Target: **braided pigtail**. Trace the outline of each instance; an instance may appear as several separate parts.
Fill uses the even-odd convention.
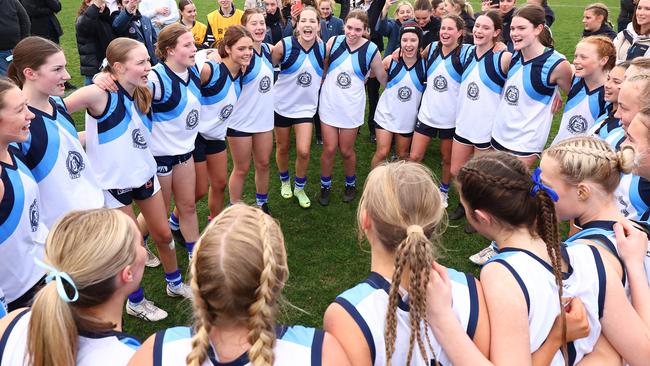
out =
[[[561,247],[561,243],[559,235],[558,219],[556,215],[554,203],[552,199],[545,190],[539,189],[535,195],[536,200],[538,204],[537,232],[545,243],[552,267],[558,291],[558,299],[560,306],[560,312],[562,328],[562,351],[566,366],[568,363],[568,351],[566,343],[566,313],[562,302],[563,292],[563,280],[561,267],[562,263]]]
[[[192,266],[191,273],[192,277],[190,283],[193,294],[193,306],[195,319],[194,324],[195,332],[191,340],[191,350],[186,359],[187,366],[201,366],[208,356],[208,350],[210,346],[209,335],[211,324],[208,306],[201,296],[199,284],[197,282],[195,273],[195,266]]]
[[[248,336],[251,347],[249,351],[249,358],[254,366],[273,366],[274,358],[273,348],[276,338],[274,330],[275,318],[275,293],[274,289],[277,287],[276,268],[277,266],[268,232],[268,220],[267,215],[259,211],[260,219],[265,223],[260,227],[262,241],[262,251],[263,269],[261,273],[255,301],[248,309],[249,315],[249,323],[250,331]]]
[[[431,172],[425,167],[416,163],[400,161],[377,166],[368,176],[360,202],[358,211],[359,223],[363,211],[371,218],[373,232],[387,252],[393,253],[394,264],[384,331],[386,364],[391,365],[392,354],[396,352],[397,324],[397,311],[403,295],[399,291],[404,278],[408,278],[408,298],[410,331],[407,363],[411,362],[416,343],[423,360],[428,364],[428,354],[434,354],[429,329],[426,325],[426,290],[432,265],[435,259],[436,245],[440,236],[446,225],[446,217],[441,194]],[[360,225],[360,234],[365,232]]]

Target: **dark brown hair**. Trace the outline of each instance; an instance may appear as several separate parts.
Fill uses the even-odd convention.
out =
[[[241,25],[246,26],[247,23],[250,17],[255,14],[261,14],[264,18],[265,20],[265,13],[262,9],[255,7],[254,8],[250,8],[245,10],[241,18]]]
[[[495,31],[501,31],[493,40],[494,43],[498,42],[501,38],[501,37],[503,30],[503,21],[502,17],[498,11],[494,10],[490,10],[480,15],[485,16],[491,20],[493,24],[493,27]]]
[[[546,244],[546,248],[553,268],[553,272],[558,289],[558,300],[560,304],[562,325],[563,352],[566,360],[566,318],[562,298],[561,246],[558,225],[558,221],[555,211],[554,202],[545,190],[541,189],[532,194],[534,185],[528,169],[520,160],[504,152],[490,152],[471,159],[466,165],[461,168],[457,177],[461,194],[467,206],[465,207],[467,214],[474,215],[474,210],[481,210],[488,213],[506,227],[519,228],[526,228],[532,236],[541,238]]]
[[[639,4],[640,0],[636,0],[634,1],[635,5],[634,11],[632,15],[632,22],[634,31],[639,35],[641,35],[643,34],[640,34],[641,28],[637,21],[636,17],[636,13],[638,6],[638,2]]]
[[[36,36],[30,36],[20,41],[13,50],[13,60],[8,66],[7,76],[22,89],[25,79],[23,73],[24,69],[29,68],[35,70],[46,63],[48,57],[62,51],[61,47],[55,43],[47,39]]]
[[[224,36],[217,44],[217,49],[220,57],[225,58],[230,55],[226,52],[226,47],[231,47],[235,45],[241,38],[247,37],[252,39],[252,36],[248,30],[242,25],[234,25],[227,28],[225,32]]]
[[[184,8],[189,5],[192,4],[194,5],[194,2],[191,0],[180,0],[178,4],[178,7],[180,12],[184,11]]]
[[[534,28],[539,26],[543,24],[544,28],[538,37],[539,41],[546,47],[554,47],[554,41],[551,33],[549,28],[545,24],[545,18],[546,14],[544,8],[538,5],[531,4],[527,4],[518,9],[514,12],[513,17],[520,17],[525,19],[532,23]]]
[[[366,11],[359,9],[353,9],[353,10],[349,12],[345,19],[344,24],[350,19],[357,19],[361,21],[364,24],[365,28],[368,28],[368,16]]]
[[[434,9],[432,3],[432,1],[428,0],[416,0],[414,4],[414,11],[423,11],[421,10],[427,11],[431,11]]]
[[[461,33],[457,40],[457,48],[453,52],[460,52],[460,47],[463,43],[464,35],[465,23],[463,19],[459,16],[451,14],[448,14],[442,17],[441,22],[446,19],[450,19],[454,22],[457,29],[461,31]],[[442,42],[439,41],[437,44],[437,52],[442,53]]]

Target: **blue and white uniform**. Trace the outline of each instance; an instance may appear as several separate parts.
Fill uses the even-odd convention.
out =
[[[571,243],[581,239],[584,240],[588,240],[598,244],[616,256],[620,261],[622,268],[626,268],[619,256],[616,238],[613,228],[615,221],[594,221],[584,224],[580,223],[581,231],[566,239],[566,243]],[[644,262],[649,285],[650,283],[650,241],[648,241],[648,250]],[[622,280],[626,293],[630,296],[629,284],[624,272]]]
[[[625,132],[619,119],[614,117],[614,112],[609,109],[608,114],[601,116],[592,129],[592,133],[591,134],[605,141],[617,151],[620,149],[620,145],[624,140],[625,136]]]
[[[419,105],[425,88],[426,72],[424,60],[418,57],[416,62],[409,69],[402,58],[397,61],[391,60],[388,71],[388,78],[386,87],[380,97],[375,114],[375,122],[382,128],[393,133],[408,134],[412,133],[416,122]]]
[[[53,111],[52,115],[30,106],[30,111],[35,114],[35,118],[31,121],[29,138],[25,142],[18,144],[25,157],[25,163],[30,169],[39,187],[40,195],[45,205],[41,205],[41,219],[47,227],[51,227],[64,215],[73,210],[79,210],[99,208],[104,206],[104,196],[94,174],[87,155],[80,142],[73,120],[68,113],[63,101],[59,98],[48,98]]]
[[[44,255],[44,245],[48,232],[46,227],[40,218],[40,209],[42,205],[38,186],[30,170],[24,162],[22,154],[17,147],[10,145],[8,150],[12,163],[0,162],[1,171],[0,176],[4,189],[4,193],[0,201],[0,287],[4,292],[6,304],[9,304],[23,295],[39,281],[45,274],[44,270],[34,263],[34,258],[43,259]]]
[[[478,148],[488,148],[490,144],[493,123],[496,116],[496,111],[507,76],[501,69],[501,61],[505,52],[488,51],[479,58],[474,47],[464,68],[458,100],[456,126],[454,140],[460,143],[474,146]]]
[[[519,285],[527,305],[531,354],[539,349],[548,336],[555,320],[560,312],[560,306],[558,298],[558,289],[551,265],[533,253],[524,249],[514,248],[504,248],[487,263],[498,263],[508,269]],[[587,354],[591,352],[601,333],[600,319],[604,310],[606,278],[605,269],[602,259],[596,248],[586,245],[577,244],[567,247],[563,245],[561,249],[563,259],[569,266],[569,273],[563,273],[563,297],[580,297],[585,307],[590,328],[588,336],[568,343],[568,365],[575,365]],[[551,365],[558,366],[565,365],[562,351],[558,350],[554,356]]]
[[[512,58],[502,98],[497,111],[492,133],[492,144],[496,149],[508,151],[521,155],[539,154],[544,148],[551,128],[552,116],[551,108],[553,99],[557,92],[558,86],[549,81],[551,74],[559,64],[565,60],[564,56],[552,49],[547,49],[544,53],[528,61],[524,60],[521,52],[516,52]]]
[[[140,187],[150,180],[156,173],[156,162],[149,148],[152,123],[150,114],[140,113],[132,97],[117,83],[118,91],[108,93],[108,102],[104,111],[99,116],[86,115],[86,140],[87,152],[100,185],[104,190],[115,189],[125,190]]]
[[[317,110],[319,93],[323,72],[323,66],[325,54],[325,45],[321,40],[317,40],[309,50],[305,50],[295,37],[286,37],[281,40],[284,48],[284,55],[280,63],[280,72],[274,88],[275,97],[274,102],[275,112],[281,116],[296,119],[312,119]]]
[[[631,220],[646,221],[642,217],[644,213],[650,209],[650,182],[645,178],[632,174],[625,174],[621,173],[621,178],[619,184],[614,192],[618,208],[625,217]]]
[[[334,38],[329,54],[329,65],[326,77],[321,90],[319,102],[319,115],[322,122],[334,127],[350,129],[360,127],[364,122],[364,116],[366,101],[365,82],[370,70],[372,60],[379,51],[376,45],[372,42],[368,41],[352,52],[345,40],[345,35],[341,35]]]
[[[210,68],[210,75],[206,84],[201,87],[202,99],[202,103],[201,112],[202,120],[199,126],[199,132],[201,136],[207,140],[225,140],[229,120],[236,106],[242,90],[241,79],[240,73],[233,77],[226,65],[223,63],[217,63],[213,61],[209,61],[205,64]]]
[[[274,90],[273,86],[274,74],[269,45],[264,43],[261,46],[261,54],[254,50],[250,63],[246,71],[242,77],[242,88],[240,97],[233,111],[228,120],[228,129],[234,130],[246,133],[257,133],[271,131],[274,126]]]
[[[604,86],[602,85],[593,90],[589,90],[587,85],[583,78],[574,76],[572,82],[572,86],[568,95],[566,104],[558,132],[552,144],[556,144],[565,139],[576,136],[585,135],[600,118],[607,115],[607,103],[604,98]]]
[[[335,300],[354,320],[362,332],[369,348],[372,362],[375,366],[386,365],[385,325],[386,315],[389,303],[390,282],[377,273],[371,272],[366,280],[339,295]],[[478,323],[479,311],[478,294],[475,280],[471,275],[448,269],[448,273],[452,284],[452,305],[454,313],[470,338],[473,338]],[[407,355],[409,350],[410,326],[409,307],[405,298],[399,301],[397,309],[397,328],[395,346],[395,351],[392,356],[392,365],[406,365]],[[410,366],[420,365],[426,366],[435,364],[434,359],[444,365],[451,365],[450,361],[439,343],[435,338],[431,329],[425,324],[421,324],[423,334],[428,329],[433,349],[425,346],[427,354],[425,362],[418,347],[414,347]]]
[[[169,68],[166,64],[161,62],[154,66],[149,74],[153,97],[152,108],[152,125],[150,150],[154,157],[169,156],[177,156],[190,153],[194,148],[194,144],[199,128],[201,101],[201,86],[199,70],[193,66],[188,68],[185,72],[178,74]]]
[[[126,365],[142,343],[137,338],[123,332],[111,331],[104,333],[95,333],[80,331],[77,341],[77,347],[76,366],[117,366]],[[11,321],[4,334],[0,346],[0,363],[4,366],[26,366],[25,357],[27,350],[28,331],[31,314],[30,309],[25,309]]]
[[[7,306],[4,293],[3,292],[1,288],[0,289],[0,319],[6,315],[7,313]]]
[[[462,45],[455,49],[447,55],[443,55],[442,48],[438,42],[433,42],[429,47],[426,63],[427,63],[427,86],[422,98],[422,101],[417,118],[419,122],[433,128],[442,129],[452,129],[456,127],[457,106],[461,80],[462,81],[463,67],[471,53],[473,46],[466,45]]]
[[[278,327],[276,333],[276,343],[273,350],[275,358],[274,365],[291,366],[321,366],[324,334],[323,330],[298,326],[290,326],[288,327]],[[153,352],[153,366],[177,366],[186,365],[186,358],[192,349],[191,345],[192,329],[188,327],[174,327],[156,333]],[[208,350],[208,357],[201,366],[247,366],[252,365],[248,358],[248,353],[244,353],[235,360],[227,362],[221,361],[211,346]]]

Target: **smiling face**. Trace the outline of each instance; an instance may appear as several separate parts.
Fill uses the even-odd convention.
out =
[[[639,0],[637,5],[635,15],[636,13],[636,20],[637,24],[643,28],[647,28],[650,24],[650,0]]]
[[[195,63],[195,55],[197,50],[194,42],[194,38],[191,32],[186,32],[180,36],[177,40],[175,47],[172,49],[168,49],[168,58],[173,61],[182,66],[187,67],[192,67]]]
[[[621,121],[622,127],[626,130],[641,107],[638,95],[637,83],[623,82],[621,85],[618,96],[618,107],[615,113],[615,117]]]
[[[35,116],[27,107],[27,100],[20,89],[16,87],[12,87],[2,94],[2,103],[3,107],[0,111],[0,137],[5,144],[13,142],[19,143],[24,142],[28,139],[30,133],[29,129],[31,121]]]
[[[500,0],[499,5],[499,10],[502,14],[506,14],[514,8],[516,4],[516,0]]]
[[[358,43],[362,41],[363,35],[366,30],[366,26],[360,19],[354,18],[348,18],[345,24],[345,33],[346,41],[349,46],[354,46],[358,44]]]
[[[482,16],[477,17],[473,30],[473,34],[474,44],[477,46],[489,45],[493,45],[496,38],[500,33],[500,31],[495,30],[493,21],[487,16]]]
[[[195,22],[196,18],[197,10],[196,12],[196,7],[194,4],[190,3],[191,4],[186,5],[181,13],[182,19],[190,23],[191,23]]]
[[[607,58],[603,58],[599,56],[597,46],[591,43],[583,42],[579,42],[576,46],[576,50],[574,56],[574,60],[573,64],[575,69],[575,75],[583,78],[593,74],[595,72],[601,70],[607,61]]]
[[[450,0],[445,0],[444,2],[443,15],[449,15],[447,14],[456,15],[460,15],[461,11],[460,6],[458,5],[453,4]]]
[[[28,68],[23,71],[28,82],[41,93],[53,96],[62,96],[65,91],[65,82],[71,79],[70,75],[66,69],[66,60],[62,51],[59,51],[48,56],[43,64],[35,69]]]
[[[245,25],[246,29],[250,32],[255,42],[261,42],[264,40],[266,33],[266,27],[264,15],[260,13],[255,13],[250,16],[247,21]]]
[[[456,22],[452,19],[446,18],[441,21],[440,36],[440,41],[443,46],[450,47],[457,47],[459,39],[463,36],[463,30],[458,28]]]
[[[311,9],[304,9],[300,14],[298,23],[296,28],[298,33],[299,37],[305,41],[310,42],[314,40],[317,36],[317,31],[319,28],[319,20],[317,15],[315,11]]]
[[[248,37],[242,37],[230,47],[226,46],[225,49],[228,56],[233,62],[243,67],[247,67],[250,63],[253,53],[253,40]]]
[[[320,13],[321,18],[328,18],[332,13],[331,1],[321,1],[319,4],[318,8]]]
[[[597,16],[593,11],[589,10],[585,10],[583,14],[583,20],[582,18],[583,25],[585,30],[591,32],[597,31],[601,26],[603,22],[603,16]]]
[[[403,4],[397,9],[396,10],[395,14],[395,18],[400,20],[403,24],[406,20],[412,19],[413,17],[413,7],[408,4]]]
[[[637,153],[637,165],[635,169],[635,174],[639,175],[647,179],[650,179],[650,130],[650,117],[640,113],[638,113],[633,119],[626,132],[626,139],[623,145],[632,145],[635,149]]]
[[[444,1],[440,3],[433,9],[433,16],[440,18],[444,15],[446,6]]]
[[[604,86],[605,89],[604,98],[607,102],[615,103],[618,102],[618,97],[621,85],[625,79],[624,75],[626,70],[622,67],[614,67],[608,74],[607,80]]]
[[[431,11],[425,10],[415,10],[414,12],[414,16],[415,20],[420,28],[425,28],[430,22],[432,14]]]
[[[414,33],[410,32],[406,32],[401,36],[401,40],[400,44],[402,55],[409,58],[416,57],[417,53],[419,50],[419,41],[418,36]]]
[[[522,17],[513,17],[511,24],[511,29],[510,36],[513,43],[514,49],[519,51],[533,44],[537,41],[537,39],[543,28],[543,24],[536,27],[528,20]]]

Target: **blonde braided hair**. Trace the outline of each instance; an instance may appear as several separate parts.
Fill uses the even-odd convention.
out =
[[[198,366],[206,360],[209,346],[209,333],[212,327],[231,324],[243,324],[249,328],[248,342],[252,345],[248,352],[251,363],[256,366],[271,366],[274,360],[273,348],[276,339],[274,327],[280,295],[288,276],[288,270],[283,236],[278,224],[269,216],[258,209],[242,204],[236,204],[226,209],[211,222],[197,243],[191,267],[192,280],[191,285],[194,296],[195,334],[192,339],[192,349],[186,359],[187,365]]]

